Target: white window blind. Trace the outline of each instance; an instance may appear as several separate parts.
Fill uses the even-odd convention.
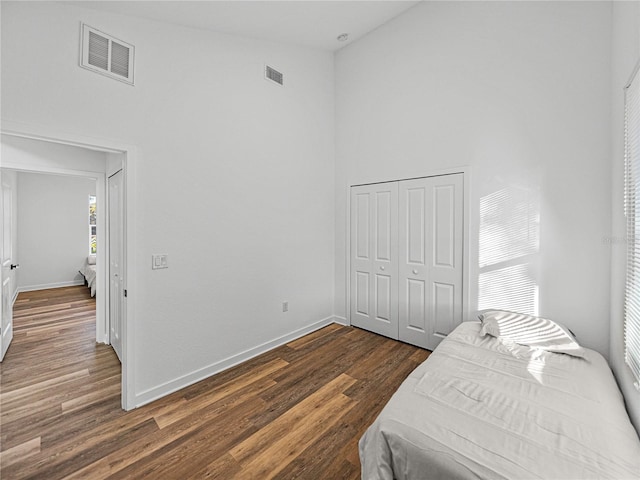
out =
[[[624,315],[624,330],[625,360],[635,376],[637,388],[640,382],[640,77],[637,67],[630,83],[625,89],[625,128],[624,132],[625,154],[625,212],[627,220],[627,262]]]

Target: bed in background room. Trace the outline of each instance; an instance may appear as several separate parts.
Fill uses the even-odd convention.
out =
[[[593,478],[640,479],[640,442],[626,412],[623,399],[607,362],[599,353],[579,346],[567,330],[551,321],[508,312],[492,311],[480,316],[483,322],[464,322],[445,339],[423,364],[411,373],[359,441],[363,479],[510,479],[588,479]]]
[[[93,298],[96,293],[96,255],[89,255],[85,261],[85,263],[79,271],[85,278],[85,281],[90,289],[91,295]]]

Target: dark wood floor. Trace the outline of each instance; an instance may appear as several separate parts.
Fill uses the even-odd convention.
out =
[[[120,409],[120,364],[110,347],[95,344],[95,303],[84,286],[19,294],[14,311],[14,340],[0,368],[0,479],[57,479],[61,478],[200,479],[358,479],[360,469],[356,442],[406,376],[427,357],[429,352],[357,329],[332,325],[143,407],[126,413]]]

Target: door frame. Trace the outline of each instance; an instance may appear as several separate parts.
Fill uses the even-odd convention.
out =
[[[51,128],[9,121],[4,121],[0,128],[1,134],[89,149],[106,153],[121,154],[123,158],[124,194],[124,211],[123,228],[124,232],[123,259],[123,267],[125,275],[124,287],[127,292],[122,311],[122,349],[123,357],[121,367],[121,405],[124,410],[135,409],[135,331],[134,327],[135,317],[135,296],[129,293],[136,292],[135,251],[135,204],[136,168],[137,150],[135,146],[115,141],[55,131]],[[96,319],[97,327],[96,332],[97,340],[108,344],[108,308],[109,302],[107,285],[108,275],[107,253],[108,247],[108,234],[106,224],[108,212],[106,185],[106,173],[87,172],[48,167],[30,167],[7,161],[3,159],[1,167],[34,172],[85,176],[97,179],[97,194],[106,208],[98,220],[104,234],[103,247],[100,252],[103,268],[98,268],[101,286],[97,294],[103,296],[96,299],[97,308]],[[98,307],[100,299],[102,305],[99,313]],[[98,325],[99,314],[102,324]]]
[[[111,270],[112,260],[111,256],[112,246],[112,225],[111,221],[112,215],[112,196],[110,179],[122,172],[121,186],[121,190],[124,190],[125,181],[125,177],[123,169],[118,169],[113,173],[107,173],[105,177],[106,199],[105,197],[107,215],[104,220],[106,224],[105,235],[107,236],[105,248],[106,262],[105,261],[106,271],[104,277],[106,281],[104,288],[108,292],[106,295],[108,303],[105,307],[109,313],[109,317],[110,321],[105,325],[106,329],[106,335],[121,363],[123,355],[122,328],[120,332],[120,343],[118,347],[120,350],[119,352],[114,345],[112,334],[111,310],[112,300],[111,296],[112,292],[111,287]],[[120,194],[121,206],[121,214],[119,220],[120,227],[124,229],[124,209],[125,205],[124,198],[124,191]],[[123,242],[121,246],[120,257],[120,268],[122,272],[124,263],[125,254],[124,241],[124,230],[122,234]],[[120,296],[120,307],[122,313],[125,303],[125,296]],[[126,281],[126,273],[124,276]],[[121,327],[123,326],[121,321]]]
[[[376,178],[366,179],[362,181],[348,181],[346,188],[346,210],[345,228],[346,232],[345,257],[345,287],[346,309],[345,313],[347,325],[352,325],[351,318],[351,290],[350,286],[351,258],[351,188],[357,186],[417,179],[431,177],[458,174],[463,174],[463,228],[462,289],[462,317],[465,322],[469,317],[469,310],[471,295],[471,285],[469,269],[473,256],[470,248],[471,192],[471,166],[466,166],[439,170],[413,176],[380,179]]]

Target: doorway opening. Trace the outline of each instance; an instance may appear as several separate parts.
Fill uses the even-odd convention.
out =
[[[88,142],[85,138],[72,135],[58,135],[35,128],[7,128],[5,123],[2,133],[2,170],[7,169],[18,172],[48,174],[91,178],[95,179],[96,214],[94,227],[97,232],[95,295],[96,311],[95,334],[97,343],[112,344],[112,314],[117,311],[119,354],[122,375],[121,388],[121,407],[127,410],[135,407],[135,395],[133,387],[133,352],[132,303],[130,297],[125,298],[133,283],[133,233],[134,168],[135,147],[92,139]],[[121,172],[122,182],[119,219],[121,240],[117,291],[110,288],[109,269],[109,205],[108,178],[117,172]],[[58,157],[47,158],[42,152],[73,149],[77,154],[63,161]],[[35,145],[27,154],[15,155],[16,146]],[[88,158],[84,163],[79,159],[83,155]],[[93,229],[89,224],[89,233]]]

